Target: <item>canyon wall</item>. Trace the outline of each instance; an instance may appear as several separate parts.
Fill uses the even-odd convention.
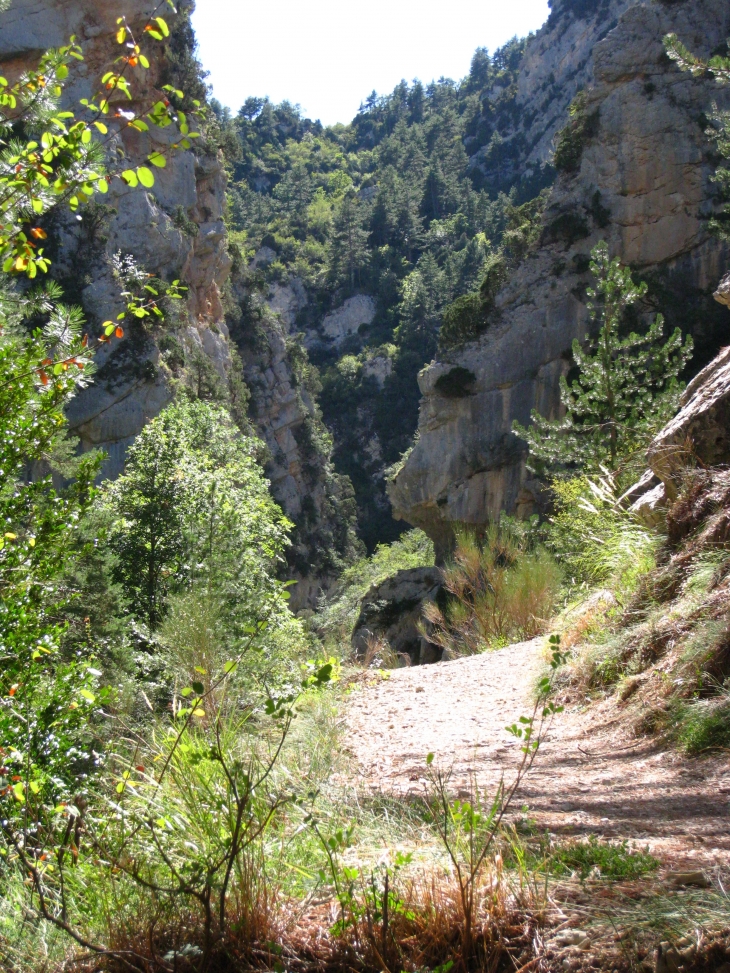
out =
[[[200,349],[224,381],[230,368],[220,291],[230,269],[223,218],[226,179],[217,151],[203,148],[172,153],[165,169],[155,169],[155,185],[148,191],[130,188],[119,179],[111,180],[109,192],[80,210],[80,220],[67,213],[55,212],[52,275],[63,284],[67,299],[78,301],[85,310],[91,330],[123,309],[119,283],[113,278],[113,254],[131,255],[142,270],[166,280],[181,279],[188,288],[185,309],[175,322],[176,340],[186,350]],[[80,99],[94,97],[102,74],[124,50],[115,43],[116,18],[123,15],[137,36],[144,36],[144,24],[160,5],[150,0],[74,0],[73,4],[49,0],[14,0],[0,18],[0,63],[10,76],[35,63],[43,49],[62,46],[74,35],[83,48],[84,61],[72,66],[63,102],[78,112]],[[122,470],[127,447],[145,424],[172,399],[172,373],[160,348],[161,333],[128,326],[124,339],[102,348],[97,356],[97,380],[70,403],[69,420],[84,449],[101,448],[107,452],[104,475],[115,476]],[[166,44],[142,41],[151,61],[150,69],[130,68],[133,100],[118,107],[141,114],[162,95],[161,85],[175,81],[180,60],[193,53],[185,50],[186,11],[177,17],[166,7],[159,11],[167,18],[173,34]],[[113,161],[132,167],[142,163],[154,148],[167,148],[180,134],[169,128],[140,133],[109,117]]]
[[[83,450],[102,449],[106,454],[102,475],[112,477],[122,472],[127,448],[141,429],[173,399],[176,384],[184,384],[195,394],[230,402],[241,424],[250,423],[267,447],[265,465],[274,498],[296,525],[288,555],[288,577],[298,581],[292,592],[292,608],[312,608],[356,543],[353,530],[355,513],[348,481],[332,471],[326,438],[312,395],[297,386],[296,369],[280,325],[274,316],[254,353],[242,342],[242,358],[231,340],[223,304],[231,267],[225,223],[226,179],[223,157],[209,136],[187,150],[173,150],[165,168],[156,169],[153,189],[130,188],[118,178],[111,181],[108,195],[98,195],[75,216],[59,209],[50,216],[52,276],[62,284],[66,299],[83,306],[91,334],[125,308],[114,272],[114,255],[132,256],[141,270],[168,281],[179,278],[187,288],[183,307],[172,308],[162,327],[125,324],[125,337],[99,349],[95,381],[69,404],[68,421]],[[93,97],[103,74],[124,50],[114,41],[118,17],[123,16],[138,38],[152,13],[164,15],[172,34],[164,43],[142,40],[151,69],[130,68],[133,100],[122,99],[121,109],[141,114],[162,96],[162,86],[169,83],[202,101],[206,93],[194,55],[194,40],[189,23],[190,4],[181,4],[178,16],[155,0],[72,0],[13,0],[0,17],[0,65],[10,79],[34,64],[45,49],[62,46],[74,35],[83,48],[84,60],[71,67],[63,103],[78,112],[80,99]],[[109,159],[124,168],[142,164],[153,149],[166,149],[179,135],[174,126],[138,133],[110,115]],[[324,441],[312,446],[309,427],[324,433]]]
[[[646,2],[629,5],[609,34],[592,48],[592,85],[581,110],[585,124],[573,171],[561,173],[554,184],[542,221],[540,238],[497,296],[498,317],[481,339],[440,357],[420,372],[421,401],[418,439],[406,463],[388,489],[395,516],[425,529],[442,552],[448,547],[454,523],[482,524],[503,510],[525,517],[540,508],[540,488],[525,469],[525,446],[511,431],[513,419],[526,423],[533,408],[552,418],[560,412],[558,378],[569,369],[571,341],[585,338],[587,327],[588,254],[597,240],[606,239],[612,251],[650,283],[645,312],[662,310],[671,329],[678,325],[695,336],[695,368],[703,366],[726,340],[726,324],[711,294],[727,264],[727,247],[706,229],[716,192],[711,179],[718,161],[712,140],[705,133],[713,100],[728,105],[728,92],[707,78],[694,78],[679,71],[663,51],[662,36],[674,30],[691,50],[705,57],[722,45],[730,30],[730,10],[724,0],[688,0],[677,3]]]

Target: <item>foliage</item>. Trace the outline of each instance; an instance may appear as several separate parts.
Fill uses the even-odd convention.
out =
[[[372,585],[377,585],[398,571],[425,566],[432,566],[434,562],[433,543],[420,529],[409,531],[390,544],[380,544],[371,556],[362,558],[348,566],[341,574],[336,587],[324,600],[318,611],[316,622],[318,631],[327,644],[338,645],[348,642],[358,616],[360,601]]]
[[[439,334],[439,345],[441,349],[445,349],[458,346],[475,339],[486,329],[489,323],[484,306],[479,294],[468,294],[459,298],[444,311],[442,324]]]
[[[654,532],[642,525],[626,510],[615,476],[605,469],[598,478],[593,479],[585,475],[553,480],[551,486],[554,510],[544,529],[545,542],[572,585],[596,586],[605,584],[622,601],[632,594],[641,578],[654,567],[659,538]]]
[[[516,831],[511,838],[508,859],[510,863],[519,864],[533,871],[546,871],[559,876],[576,874],[582,881],[590,877],[611,880],[634,880],[653,872],[659,867],[659,862],[647,849],[643,851],[634,849],[627,840],[616,842],[599,840],[595,835],[590,835],[586,841],[577,840],[559,841],[547,834],[539,835],[537,841],[521,842]]]
[[[730,694],[726,689],[719,697],[705,700],[677,701],[672,716],[675,725],[674,735],[680,747],[690,754],[697,754],[714,749],[726,750],[730,745]]]
[[[426,634],[429,640],[456,655],[472,654],[490,647],[533,637],[543,630],[555,607],[561,580],[560,571],[550,555],[543,549],[529,547],[528,540],[504,521],[488,526],[482,539],[464,529],[457,533],[454,557],[444,568],[444,586],[450,597],[443,608],[434,602],[423,609],[427,624]]]
[[[553,160],[554,167],[559,171],[570,173],[577,171],[580,166],[583,150],[586,142],[597,135],[599,127],[599,113],[597,109],[589,114],[587,110],[587,97],[585,92],[581,90],[569,107],[570,122],[556,135],[556,144]]]
[[[115,516],[110,542],[119,559],[117,573],[138,616],[154,630],[165,616],[167,592],[193,582],[209,587],[229,607],[226,616],[228,638],[240,638],[241,629],[262,611],[275,591],[268,574],[284,549],[288,524],[270,498],[265,480],[255,459],[258,441],[242,436],[223,408],[199,401],[181,401],[169,407],[144,428],[130,448],[124,475],[104,487],[102,502]]]
[[[533,411],[531,427],[525,428],[515,421],[514,432],[527,441],[532,457],[552,470],[563,470],[578,467],[593,473],[604,466],[615,472],[645,448],[652,436],[676,410],[681,389],[679,377],[691,354],[692,340],[688,336],[683,343],[679,329],[662,345],[663,317],[658,314],[643,335],[632,331],[622,338],[621,327],[626,309],[643,297],[647,289],[645,284],[634,285],[629,268],[622,268],[618,259],[610,260],[607,245],[601,242],[592,251],[591,269],[597,280],[596,287],[588,292],[593,301],[589,308],[597,335],[586,350],[576,339],[573,343],[573,357],[579,374],[573,382],[561,377],[561,400],[566,412],[564,419],[550,420]]]
[[[718,84],[723,85],[730,83],[730,57],[717,54],[706,61],[696,57],[684,46],[675,34],[667,34],[663,40],[666,52],[681,70],[687,71],[696,77],[708,74],[712,75]],[[710,228],[725,240],[730,237],[728,225],[730,221],[730,169],[726,166],[719,166],[713,178],[719,186],[720,195],[725,204],[721,212],[710,220]],[[717,109],[717,105],[713,104],[710,118],[711,126],[706,132],[715,138],[720,153],[725,159],[730,158],[730,112]]]
[[[295,276],[307,287],[308,305],[299,312],[297,328],[313,333],[326,313],[357,291],[375,298],[375,320],[341,342],[307,342],[312,363],[321,370],[324,388],[320,398],[324,421],[334,436],[334,468],[351,479],[356,496],[361,537],[371,552],[379,541],[395,539],[401,528],[390,517],[382,472],[408,448],[417,424],[419,397],[417,373],[438,351],[476,336],[488,325],[494,299],[486,293],[483,311],[476,296],[486,273],[491,291],[500,276],[500,241],[517,203],[535,194],[513,163],[518,139],[493,150],[482,166],[470,165],[465,146],[472,155],[519,125],[515,104],[517,74],[525,42],[513,41],[492,55],[477,51],[468,77],[459,84],[443,79],[430,85],[400,83],[390,95],[369,97],[352,123],[327,128],[306,118],[290,103],[274,105],[264,98],[250,98],[227,126],[238,148],[230,157],[230,223],[251,257],[263,245],[275,252],[275,261],[239,272],[248,295]],[[350,355],[369,357],[385,344],[392,345],[392,369],[381,385],[361,371],[344,372],[338,365]]]
[[[330,679],[331,665],[312,666],[301,687],[288,686],[294,667],[280,675],[278,696],[242,678],[244,658],[251,652],[268,659],[259,674],[265,679],[284,640],[301,645],[301,630],[287,614],[283,589],[273,576],[289,526],[271,501],[254,457],[258,444],[239,435],[225,412],[199,402],[174,405],[141,440],[127,477],[95,498],[99,456],[76,457],[66,434],[65,405],[92,378],[92,358],[99,345],[123,336],[122,322],[164,317],[166,302],[180,298],[179,282],[156,282],[119,253],[114,264],[126,309],[91,342],[83,332],[82,312],[63,303],[60,288],[0,290],[0,515],[4,527],[0,543],[0,651],[4,662],[0,690],[2,885],[24,917],[56,927],[92,953],[115,953],[85,935],[93,888],[98,890],[100,870],[106,869],[106,892],[113,891],[119,862],[137,890],[201,901],[217,896],[217,920],[224,925],[230,875],[283,799],[271,797],[269,815],[259,816],[265,781],[280,751],[255,751],[244,766],[239,732],[233,744],[213,729],[239,712],[237,732],[255,711],[285,738],[300,694]],[[94,98],[81,103],[89,123],[56,108],[71,59],[82,57],[76,45],[42,56],[40,67],[11,86],[0,79],[1,132],[0,177],[4,185],[0,232],[4,273],[35,277],[51,263],[38,243],[49,236],[36,222],[53,206],[66,202],[73,211],[116,176],[129,186],[151,187],[155,179],[146,165],[116,173],[105,169],[96,133],[114,138],[122,125],[145,131],[177,125],[168,151],[193,144],[185,116],[164,98],[141,113],[115,112],[111,135],[105,121],[112,93],[132,99],[129,70],[150,65],[123,18],[118,19],[116,38],[124,52]],[[201,671],[200,658],[185,659],[170,724],[145,737],[142,726],[125,723],[124,694],[102,684],[94,652],[109,656],[105,639],[114,626],[98,622],[99,613],[124,613],[121,597],[142,606],[153,626],[161,620],[166,584],[203,591],[225,622],[225,639],[216,640],[215,672]],[[124,796],[133,794],[142,758],[157,767],[146,808],[182,814],[183,779],[173,775],[203,720],[212,734],[203,749],[220,774],[206,772],[215,838],[201,864],[174,858],[175,840],[189,838],[184,828],[171,836]],[[170,31],[156,10],[144,32],[160,42]],[[106,527],[112,517],[111,544],[118,561],[95,554]],[[135,861],[124,856],[136,840],[132,856],[142,853],[149,870],[142,876]],[[222,814],[220,796],[226,788],[226,806],[236,808],[232,821]],[[200,806],[196,797],[185,826],[192,831]],[[189,783],[200,756],[194,751],[183,781]],[[164,167],[167,155],[153,150],[147,162]],[[50,471],[71,480],[63,490],[54,486]],[[142,561],[149,570],[141,584],[134,572]],[[109,571],[116,571],[122,589],[108,584]],[[141,526],[138,537],[125,536],[125,526]],[[181,104],[184,92],[169,90],[170,98]],[[115,736],[117,752],[109,753],[109,738]],[[173,793],[163,787],[169,774]],[[129,965],[129,951],[118,960]]]
[[[73,38],[69,45],[42,55],[37,68],[26,72],[12,85],[0,77],[0,183],[3,192],[0,207],[0,259],[5,273],[23,273],[31,279],[47,271],[51,263],[40,243],[48,237],[46,231],[33,223],[57,203],[66,203],[73,213],[97,193],[107,193],[112,177],[130,186],[154,186],[153,170],[146,165],[129,168],[109,169],[104,162],[104,150],[124,127],[144,132],[176,125],[179,136],[165,151],[153,150],[146,161],[154,167],[165,167],[169,152],[190,147],[200,133],[192,132],[184,112],[173,110],[168,99],[158,100],[137,113],[116,111],[110,115],[113,98],[119,93],[131,101],[133,87],[129,76],[133,69],[149,69],[149,62],[125,17],[119,17],[116,38],[124,51],[102,78],[92,98],[81,99],[79,117],[72,111],[58,111],[58,104],[72,61],[83,61],[82,49]],[[170,31],[164,19],[155,15],[144,26],[144,35],[161,41]],[[104,118],[114,119],[111,130]],[[184,97],[169,86],[169,93]],[[21,142],[20,133],[32,138]]]

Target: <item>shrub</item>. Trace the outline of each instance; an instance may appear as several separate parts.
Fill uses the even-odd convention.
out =
[[[644,527],[617,502],[618,494],[615,481],[607,474],[596,482],[583,475],[567,479],[556,479],[551,484],[554,512],[545,528],[545,543],[573,585],[608,585],[621,601],[635,590],[640,578],[654,566],[659,539],[657,534]]]
[[[719,698],[689,702],[676,702],[673,715],[676,722],[675,736],[680,746],[691,755],[715,748],[730,749],[730,692],[726,689]]]
[[[588,115],[586,93],[580,91],[569,107],[569,123],[557,134],[553,165],[559,171],[570,173],[574,172],[579,169],[585,144],[598,134],[600,121],[598,108]]]
[[[424,614],[429,627],[427,638],[450,652],[461,655],[473,654],[489,647],[533,637],[543,631],[555,607],[561,583],[560,570],[551,555],[542,548],[531,549],[525,537],[519,538],[513,528],[504,523],[489,526],[484,539],[464,530],[457,534],[455,554],[444,570],[444,585],[450,597],[443,608],[435,603],[426,606]]]
[[[611,880],[632,880],[655,871],[660,863],[647,850],[639,851],[632,848],[628,841],[617,842],[601,841],[594,835],[590,835],[587,841],[570,840],[561,842],[553,840],[547,834],[541,837],[537,846],[531,845],[523,846],[515,834],[512,838],[506,860],[510,863],[527,865],[531,870],[543,870],[559,876],[575,873],[583,880],[592,875]]]
[[[446,349],[460,345],[475,339],[487,329],[489,322],[487,311],[478,293],[472,293],[460,297],[445,309],[443,316],[443,321],[439,334],[439,344],[442,349]]]

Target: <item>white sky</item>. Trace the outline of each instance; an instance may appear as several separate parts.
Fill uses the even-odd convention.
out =
[[[474,50],[481,45],[493,51],[515,35],[522,37],[543,24],[548,14],[547,0],[373,0],[355,3],[349,0],[198,0],[193,19],[203,65],[209,71],[215,97],[235,112],[248,96],[269,96],[275,103],[284,100],[299,103],[307,116],[327,124],[350,121],[373,88],[380,94],[389,93],[402,78],[409,81],[417,77],[425,83],[443,76],[458,80],[467,74]]]

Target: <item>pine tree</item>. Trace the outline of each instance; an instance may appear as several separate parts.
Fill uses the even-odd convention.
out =
[[[332,243],[331,272],[335,282],[349,286],[350,290],[354,290],[356,277],[368,261],[367,239],[368,235],[362,225],[362,217],[355,192],[349,191],[343,197],[334,221],[334,231]]]
[[[716,54],[707,61],[697,58],[682,44],[676,34],[667,34],[663,40],[667,54],[682,70],[690,72],[694,77],[700,77],[709,73],[720,86],[730,84],[730,57]],[[730,166],[719,166],[713,178],[720,188],[719,194],[724,204],[720,213],[710,220],[710,229],[724,239],[730,239]],[[730,159],[730,111],[718,109],[717,103],[713,103],[709,118],[711,126],[706,133],[715,137],[720,154],[726,159]]]
[[[624,322],[626,309],[645,296],[647,284],[633,282],[630,270],[621,266],[618,259],[610,260],[607,245],[602,241],[592,251],[591,269],[597,280],[595,289],[589,289],[591,320],[598,325],[596,338],[584,348],[576,339],[572,349],[578,377],[570,383],[562,376],[560,387],[565,416],[558,420],[550,420],[533,411],[528,429],[515,422],[512,430],[528,443],[532,457],[553,472],[579,467],[591,472],[603,466],[620,472],[676,410],[681,390],[679,376],[691,355],[692,338],[683,339],[679,328],[662,344],[664,322],[659,313],[644,334],[633,332],[622,338],[621,326]]]

